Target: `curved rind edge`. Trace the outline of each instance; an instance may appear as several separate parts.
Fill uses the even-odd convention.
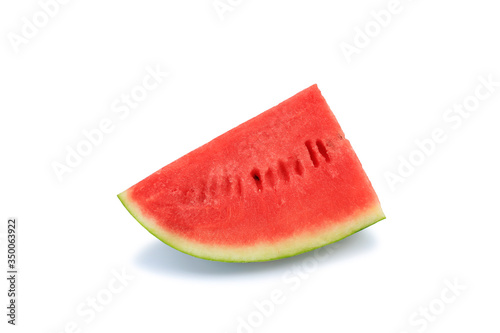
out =
[[[295,239],[289,238],[277,244],[263,244],[246,247],[218,246],[220,245],[212,246],[205,244],[195,243],[189,240],[171,234],[157,227],[154,220],[146,217],[140,212],[140,208],[129,199],[126,190],[118,195],[119,200],[127,210],[143,227],[160,240],[171,247],[179,251],[192,256],[206,260],[226,262],[257,262],[277,260],[305,253],[341,240],[374,224],[386,218],[378,201],[372,208],[362,213],[357,217],[343,223],[330,230],[324,230],[311,234],[300,235]]]

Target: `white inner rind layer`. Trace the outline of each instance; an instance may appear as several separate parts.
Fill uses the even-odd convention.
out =
[[[378,202],[373,206],[342,222],[334,221],[326,228],[312,232],[307,231],[282,240],[278,242],[254,244],[250,246],[234,246],[214,245],[196,242],[170,232],[160,227],[153,218],[147,217],[141,212],[141,207],[128,198],[127,190],[117,196],[133,217],[152,234],[165,243],[180,251],[202,259],[230,262],[245,262],[268,261],[288,257],[309,251],[340,240],[386,218]]]

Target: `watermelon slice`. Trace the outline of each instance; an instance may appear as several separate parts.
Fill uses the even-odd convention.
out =
[[[376,194],[358,159],[317,86],[313,85],[280,104],[253,118],[167,165],[117,196],[127,209],[148,231],[167,244],[190,255],[211,260],[235,262],[267,261],[296,255],[342,239],[385,218]]]

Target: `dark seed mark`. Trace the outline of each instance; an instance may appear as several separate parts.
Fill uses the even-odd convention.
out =
[[[344,136],[342,134],[338,133],[337,135],[340,140],[343,140],[344,138]]]
[[[211,181],[209,188],[209,191],[208,191],[211,198],[213,198],[217,195],[218,191],[217,192],[218,186],[218,180],[215,176]]]
[[[304,171],[304,168],[301,161],[298,158],[295,163],[295,171],[298,175],[302,176]]]
[[[313,149],[312,142],[309,140],[305,142],[305,144],[309,153],[310,157],[311,160],[315,168],[319,166],[319,162],[317,157],[316,154],[316,153]]]
[[[274,174],[271,168],[269,168],[266,173],[265,176],[266,180],[272,188],[275,184]]]
[[[253,169],[251,173],[252,178],[254,179],[257,187],[259,191],[262,191],[263,189],[262,180],[260,172],[258,169]]]
[[[204,202],[206,198],[206,183],[202,183],[200,187],[199,200],[200,202]]]
[[[321,155],[325,158],[326,162],[330,162],[330,158],[328,154],[327,150],[324,144],[321,140],[317,140],[316,143],[316,144]]]
[[[189,203],[195,203],[199,202],[199,196],[198,189],[195,187],[193,187],[189,189],[188,194],[188,199]]]
[[[238,178],[237,183],[237,192],[239,196],[241,196],[243,191],[242,190],[242,185],[241,178]]]
[[[289,181],[290,179],[289,173],[285,164],[282,160],[279,160],[278,164],[279,166],[279,173],[281,176],[285,181]]]

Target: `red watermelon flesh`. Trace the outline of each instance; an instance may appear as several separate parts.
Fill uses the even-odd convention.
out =
[[[120,194],[119,198],[132,215],[151,233],[170,246],[194,256],[211,260],[241,262],[273,260],[299,254],[339,240],[385,218],[376,194],[356,155],[317,86],[313,85],[278,105],[262,113],[169,164]]]

